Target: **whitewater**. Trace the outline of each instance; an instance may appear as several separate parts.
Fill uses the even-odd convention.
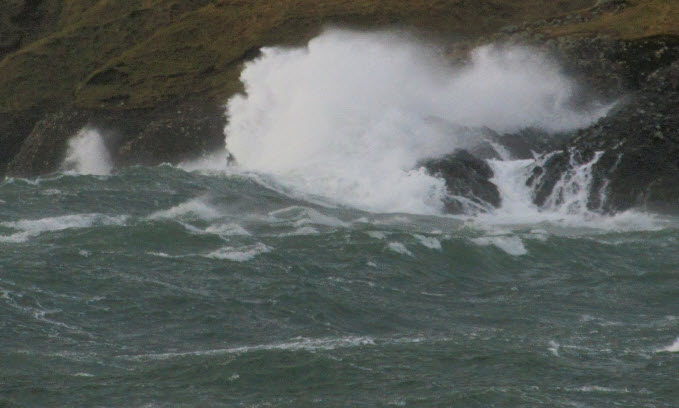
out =
[[[445,49],[400,32],[362,33],[332,29],[299,48],[264,48],[261,56],[245,65],[242,76],[245,91],[226,103],[225,151],[175,166],[117,168],[107,147],[107,129],[85,128],[71,138],[60,172],[33,179],[7,178],[0,185],[0,406],[213,406],[236,407],[360,406],[473,407],[510,406],[561,407],[676,406],[679,339],[679,219],[637,211],[608,216],[587,206],[592,166],[598,156],[564,174],[543,207],[533,204],[529,173],[545,156],[519,160],[497,143],[494,158],[486,159],[503,202],[499,208],[472,206],[464,214],[446,215],[443,204],[448,194],[444,180],[421,167],[424,160],[480,145],[486,128],[503,135],[534,127],[555,135],[586,127],[607,114],[616,101],[575,101],[581,90],[553,58],[523,46],[490,45],[471,50],[468,60],[452,63]]]

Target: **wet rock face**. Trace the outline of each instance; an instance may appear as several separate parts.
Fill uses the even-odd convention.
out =
[[[74,135],[87,124],[89,116],[86,112],[70,111],[62,111],[42,116],[41,120],[37,122],[17,153],[9,163],[7,167],[7,174],[14,176],[35,176],[57,170],[66,152],[68,138]]]
[[[211,104],[189,104],[163,109],[150,115],[152,119],[132,137],[122,143],[117,152],[116,163],[120,166],[137,164],[148,165],[157,165],[161,163],[170,163],[174,164],[203,155],[224,147],[224,129],[226,125],[226,118],[223,107],[219,104]]]
[[[608,99],[615,99],[628,92],[643,88],[648,76],[659,69],[667,66],[679,57],[679,38],[667,36],[650,38],[639,40],[614,40],[606,38],[581,39],[575,40],[565,37],[547,43],[545,47],[548,51],[557,56],[564,65],[564,70],[574,77],[579,83],[583,84],[583,98],[589,98],[593,96]]]
[[[665,212],[679,212],[679,93],[674,82],[679,82],[679,59],[673,63],[648,75],[637,92],[631,95],[607,116],[593,126],[578,133],[561,151],[544,156],[535,167],[528,182],[534,189],[534,202],[541,207],[551,194],[555,184],[566,171],[589,162],[597,152],[601,152],[599,158],[592,167],[592,182],[589,187],[588,209],[614,213],[636,208]]]
[[[4,173],[9,163],[21,149],[23,142],[30,133],[42,116],[40,111],[36,110],[30,110],[15,114],[6,114],[0,113],[0,179]]]
[[[605,119],[598,128],[593,129],[592,136],[588,143],[599,143],[606,153],[594,169],[600,177],[609,180],[604,208],[611,212],[621,211],[633,207],[641,207],[651,210],[679,212],[679,93],[672,83],[679,74],[679,59],[671,65],[655,72],[648,77],[641,91],[637,93],[632,101],[610,117]],[[612,138],[617,135],[617,141]]]
[[[476,128],[451,125],[448,130],[455,136],[461,149],[466,150],[474,156],[480,159],[495,159],[499,160],[512,159],[532,159],[537,155],[555,150],[561,145],[568,136],[567,134],[551,134],[546,131],[535,128],[526,128],[516,132],[501,134],[487,127]]]
[[[493,171],[485,161],[474,156],[466,150],[459,150],[451,154],[424,162],[423,165],[430,174],[441,177],[445,180],[447,190],[451,197],[445,200],[445,211],[452,214],[469,213],[469,209],[486,210],[499,207],[501,203],[500,194],[496,185],[489,180],[493,177]]]
[[[150,110],[116,111],[101,111],[69,109],[41,115],[33,122],[19,122],[15,127],[25,125],[14,134],[11,129],[0,133],[0,137],[9,141],[11,136],[28,133],[27,137],[17,137],[13,146],[14,151],[8,151],[11,146],[8,142],[6,156],[10,159],[6,171],[6,175],[32,177],[58,170],[66,154],[69,139],[85,126],[100,130],[114,162],[119,167],[130,165],[157,165],[165,162],[175,164],[185,160],[195,158],[224,146],[224,136],[223,131],[226,121],[222,106],[216,103],[196,102],[187,102],[183,104],[169,105]]]

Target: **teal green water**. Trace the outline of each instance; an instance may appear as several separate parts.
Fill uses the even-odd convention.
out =
[[[200,175],[164,166],[132,169],[110,177],[58,176],[32,181],[13,179],[0,183],[0,406],[39,407],[343,407],[348,406],[481,407],[679,407],[679,345],[672,347],[679,335],[679,223],[671,219],[648,231],[623,231],[574,228],[545,224],[494,227],[454,218],[365,213],[347,208],[331,208],[285,195],[246,176]]]

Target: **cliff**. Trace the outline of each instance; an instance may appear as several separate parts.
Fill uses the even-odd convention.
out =
[[[8,168],[10,174],[35,175],[55,170],[72,129],[92,124],[112,126],[119,133],[113,155],[120,164],[142,163],[153,164],[200,154],[223,143],[223,116],[214,114],[229,96],[241,90],[239,76],[243,62],[257,55],[261,46],[280,44],[301,44],[328,24],[362,28],[408,28],[439,42],[464,41],[472,44],[489,40],[517,38],[540,44],[557,44],[555,50],[574,62],[571,68],[601,91],[634,88],[644,75],[671,62],[672,53],[656,57],[657,50],[679,37],[679,2],[664,0],[411,0],[126,0],[11,0],[0,22],[0,175]],[[575,55],[603,37],[607,45],[605,50],[591,49],[582,55]],[[612,52],[621,43],[630,45],[625,52]],[[605,61],[592,61],[592,56],[607,53]],[[202,130],[201,140],[196,140],[193,130]]]

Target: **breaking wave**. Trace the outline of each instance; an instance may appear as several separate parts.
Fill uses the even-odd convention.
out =
[[[442,49],[426,45],[406,36],[392,33],[364,33],[329,29],[302,49],[264,48],[260,58],[247,64],[241,78],[247,93],[232,98],[228,104],[227,147],[241,169],[274,176],[280,183],[301,193],[328,198],[338,203],[370,211],[441,214],[446,191],[444,181],[427,173],[418,163],[425,159],[446,154],[474,143],[461,135],[461,129],[486,127],[501,134],[531,127],[553,132],[585,127],[604,115],[609,108],[595,103],[583,110],[574,107],[572,101],[578,90],[577,84],[563,74],[556,63],[531,48],[514,46],[484,46],[473,50],[468,63],[455,65],[450,62]]]

